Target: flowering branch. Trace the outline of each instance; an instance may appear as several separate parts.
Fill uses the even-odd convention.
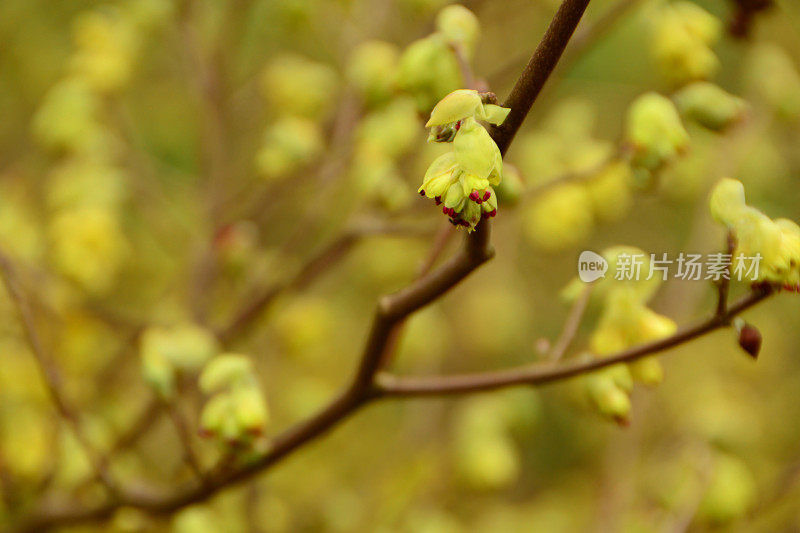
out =
[[[383,356],[395,330],[410,315],[439,298],[495,254],[490,243],[491,223],[487,220],[479,224],[474,232],[468,234],[461,250],[446,263],[415,281],[407,288],[379,300],[368,337],[356,372],[349,386],[325,408],[315,415],[275,437],[270,450],[255,460],[238,467],[220,464],[208,474],[204,483],[181,488],[171,494],[158,496],[129,493],[92,507],[67,506],[59,509],[43,509],[22,524],[19,531],[39,531],[47,527],[105,519],[121,506],[131,506],[156,514],[168,513],[185,506],[202,501],[224,488],[247,479],[265,470],[338,424],[359,408],[386,392],[385,384],[376,384],[376,378]],[[505,153],[540,91],[554,68],[588,5],[589,0],[564,0],[529,63],[514,87],[506,104],[511,111],[503,126],[490,132],[501,153]]]
[[[418,377],[398,377],[388,374],[381,374],[378,378],[379,393],[388,396],[431,396],[472,393],[492,390],[517,385],[540,385],[562,380],[620,363],[628,363],[649,355],[665,351],[727,326],[734,317],[765,299],[773,293],[772,289],[767,286],[759,287],[720,315],[714,315],[701,323],[678,332],[672,336],[623,351],[611,356],[568,364],[536,364],[496,371],[446,376]]]

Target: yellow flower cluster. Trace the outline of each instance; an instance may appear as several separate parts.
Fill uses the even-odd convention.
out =
[[[710,198],[710,207],[712,215],[716,221],[724,225],[734,234],[736,241],[733,269],[737,269],[739,263],[749,258],[760,257],[759,267],[757,279],[777,285],[792,291],[800,291],[800,226],[791,220],[784,218],[773,220],[757,209],[746,204],[744,187],[739,181],[724,177],[715,187]]]
[[[655,276],[650,279],[616,279],[615,274],[607,274],[606,278],[599,281],[593,286],[593,294],[602,302],[603,308],[599,321],[590,338],[590,352],[597,357],[607,356],[641,344],[665,338],[675,333],[677,326],[670,318],[658,314],[647,307],[647,302],[651,299],[661,282],[660,278]],[[621,423],[627,423],[631,408],[629,395],[635,381],[648,385],[656,385],[663,380],[663,371],[658,360],[651,356],[626,365],[620,364],[605,368],[588,376],[586,382],[590,399],[600,413]],[[643,259],[641,267],[646,272],[649,268],[648,256],[637,247],[617,246],[605,250],[602,255],[609,263],[609,272],[617,272],[621,263],[634,257]]]
[[[210,397],[202,410],[200,423],[203,434],[217,437],[227,444],[234,446],[251,445],[256,438],[262,435],[269,417],[268,410],[251,361],[244,354],[226,353],[215,357],[206,365],[199,379],[200,389]]]
[[[722,26],[718,19],[694,3],[686,1],[664,3],[654,16],[654,28],[652,42],[653,54],[665,77],[679,86],[689,81],[706,79],[713,75],[719,67],[719,61],[712,48],[721,36]]]
[[[431,164],[418,191],[422,195],[434,199],[438,206],[443,204],[443,211],[454,225],[467,227],[471,232],[482,219],[495,216],[497,211],[497,201],[493,186],[498,186],[502,178],[502,157],[498,148],[486,129],[477,120],[481,120],[493,124],[502,124],[510,110],[493,104],[484,103],[476,90],[459,89],[449,94],[436,105],[426,126],[432,129],[428,141],[453,143],[453,151],[443,154]]]

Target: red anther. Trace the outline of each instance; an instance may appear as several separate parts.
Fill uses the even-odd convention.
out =
[[[490,199],[491,195],[491,193],[487,190],[486,192],[485,190],[483,197],[483,201],[487,201]]]
[[[489,214],[490,217],[495,217],[497,213],[497,209],[493,209]]]
[[[448,219],[452,225],[457,226],[458,224],[458,223],[455,219],[451,218]]]
[[[436,196],[434,199],[437,206],[442,204],[441,196]]]
[[[480,203],[481,200],[480,199],[479,192],[477,191],[472,191],[469,196],[469,199],[476,202]]]
[[[461,126],[461,120],[460,120],[456,122],[455,126],[455,130],[458,132]]]
[[[420,190],[419,192],[420,196],[425,196],[425,194],[426,194],[424,190]]]
[[[481,215],[481,219],[483,220],[484,219],[490,218],[490,217],[489,213],[485,212],[484,211]]]
[[[470,225],[467,221],[463,220],[462,219],[459,223],[460,225],[465,227],[469,227]]]
[[[445,206],[444,208],[443,206],[442,212],[447,215],[449,215],[449,208]]]

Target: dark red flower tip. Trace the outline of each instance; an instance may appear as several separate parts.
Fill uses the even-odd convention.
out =
[[[426,194],[424,190],[420,190],[419,192],[420,196],[425,196],[425,194]]]
[[[478,191],[476,190],[477,191],[472,191],[469,196],[469,199],[475,202],[481,203],[480,202],[480,196]]]
[[[497,209],[493,209],[489,214],[490,217],[495,217],[497,213]]]
[[[442,204],[441,196],[436,196],[434,199],[437,206]]]
[[[487,201],[490,199],[491,195],[491,193],[487,190],[486,192],[485,190],[483,197],[483,201]]]
[[[471,225],[465,220],[460,220],[459,223],[460,225],[465,227],[469,227]]]
[[[460,120],[456,122],[455,126],[455,130],[458,132],[461,126],[461,120]]]
[[[458,225],[458,221],[452,218],[447,219],[449,220],[449,221],[452,225],[456,226]]]

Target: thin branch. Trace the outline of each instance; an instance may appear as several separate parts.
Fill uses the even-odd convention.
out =
[[[545,34],[503,106],[509,107],[511,111],[502,125],[493,128],[492,135],[504,156],[514,137],[559,60],[591,0],[564,0],[556,13]]]
[[[198,456],[195,449],[192,439],[192,433],[187,424],[185,419],[174,402],[164,402],[164,407],[174,427],[179,440],[180,440],[184,455],[184,460],[186,464],[201,483],[205,483],[205,476]]]
[[[563,329],[561,334],[555,343],[549,354],[550,361],[558,361],[564,356],[576,336],[589,302],[591,296],[592,288],[592,284],[587,284],[571,308]]]
[[[680,331],[670,337],[632,348],[604,358],[579,361],[569,364],[536,364],[497,371],[446,376],[416,377],[397,377],[386,374],[379,376],[378,383],[380,393],[389,396],[435,396],[481,392],[518,385],[540,385],[573,377],[619,363],[625,363],[675,347],[726,326],[732,318],[768,297],[773,291],[769,288],[759,288],[728,309],[723,316],[714,316],[699,324]]]
[[[112,494],[116,494],[117,490],[109,472],[107,461],[94,447],[83,430],[78,411],[67,398],[64,392],[62,376],[60,371],[54,360],[46,350],[37,331],[30,304],[24,293],[9,259],[4,253],[0,251],[0,267],[7,290],[17,308],[24,332],[51,400],[60,416],[70,427],[79,443],[87,455],[98,477]]]

